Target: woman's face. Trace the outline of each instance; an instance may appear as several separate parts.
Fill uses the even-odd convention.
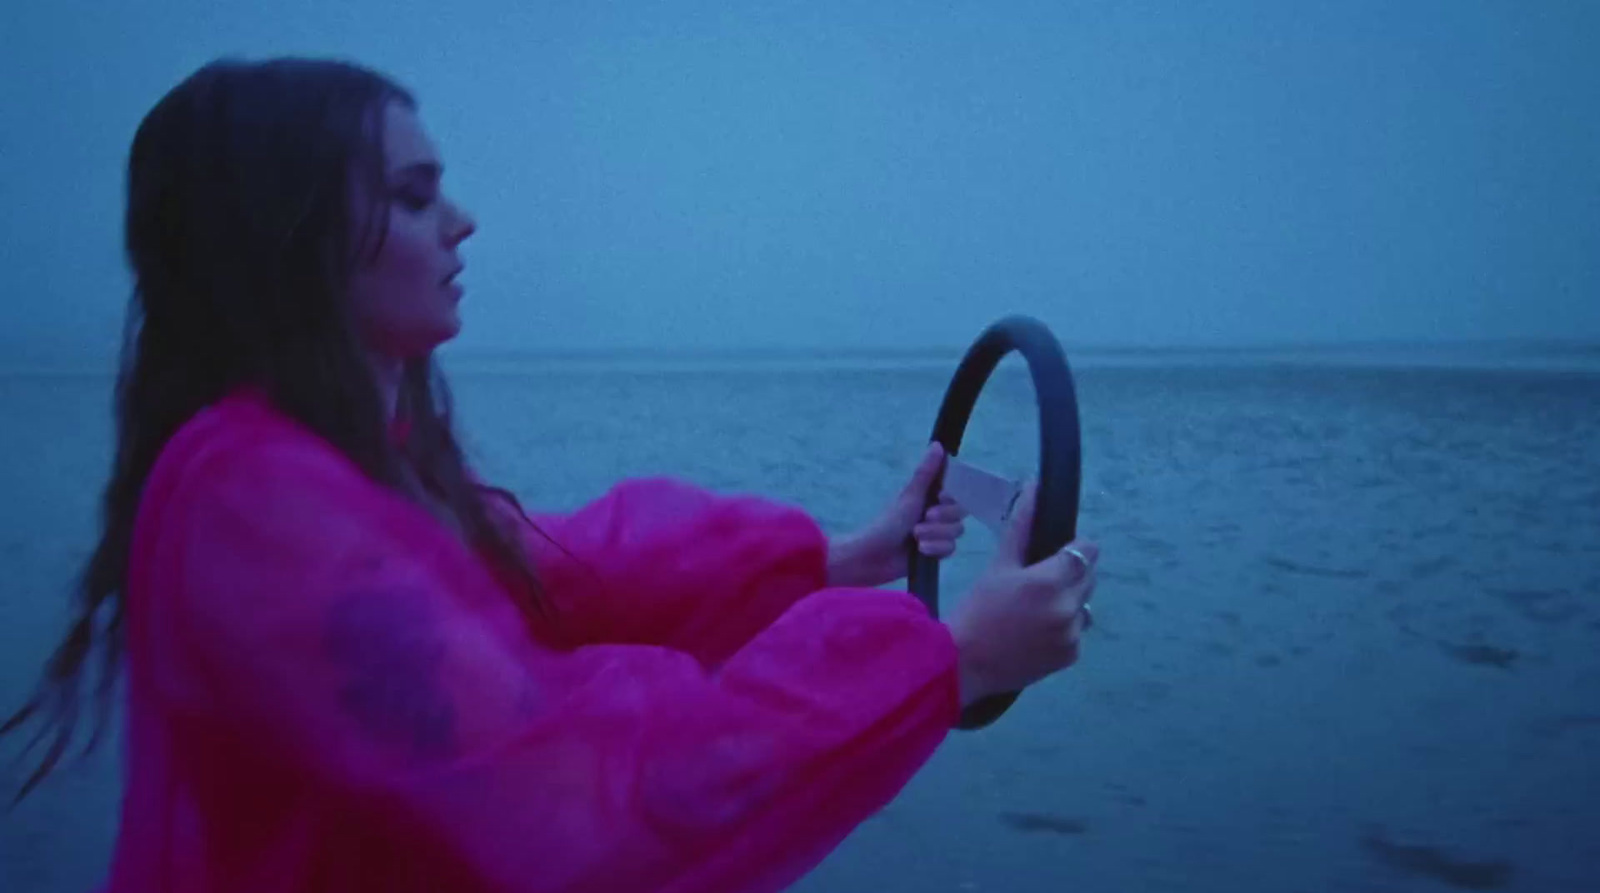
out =
[[[387,213],[387,234],[380,251],[356,270],[352,280],[350,297],[358,332],[368,350],[385,359],[404,360],[425,356],[460,332],[458,306],[464,292],[455,277],[464,268],[456,249],[476,228],[471,218],[441,194],[442,167],[437,151],[414,111],[398,103],[390,103],[385,110],[381,136],[386,167],[385,190],[376,206]],[[364,195],[357,201],[355,220],[362,221],[373,197]]]

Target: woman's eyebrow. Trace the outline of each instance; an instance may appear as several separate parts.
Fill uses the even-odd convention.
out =
[[[418,178],[429,180],[437,180],[442,177],[443,169],[442,165],[433,161],[419,161],[397,169],[393,175],[393,179],[400,180]]]

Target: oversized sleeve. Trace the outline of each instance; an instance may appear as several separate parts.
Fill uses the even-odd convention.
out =
[[[723,494],[671,477],[652,477],[624,480],[596,499],[567,514],[544,513],[514,520],[559,613],[563,628],[580,641],[663,645],[681,650],[712,666],[722,662],[802,598],[825,586],[829,541],[814,519],[798,507],[752,494]]]
[[[428,539],[421,523],[385,502],[381,511],[347,497],[350,486],[322,464],[263,448],[213,459],[191,472],[161,514],[162,545],[149,582],[179,665],[213,720],[327,791],[376,833],[392,835],[395,854],[442,852],[475,889],[503,891],[658,891],[724,893],[780,890],[810,870],[855,827],[891,800],[944,739],[957,711],[956,652],[946,630],[908,595],[823,589],[795,600],[712,671],[686,652],[662,645],[608,644],[558,652],[541,649],[519,626],[505,596],[459,566],[448,538]],[[726,601],[723,577],[710,567],[674,581],[679,597]],[[651,576],[641,573],[616,578],[649,603]],[[755,585],[731,569],[734,586]]]

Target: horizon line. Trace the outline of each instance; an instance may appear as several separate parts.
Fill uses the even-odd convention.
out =
[[[1218,352],[1222,353],[1424,348],[1465,349],[1600,350],[1600,338],[1493,338],[1425,340],[1405,338],[1328,341],[1298,340],[1243,342],[1175,343],[1140,343],[1118,342],[1076,343],[1058,337],[1064,350],[1085,353],[1135,353],[1144,354]],[[674,345],[660,346],[632,345],[567,347],[484,345],[476,346],[446,345],[441,352],[463,358],[488,356],[547,357],[555,358],[628,355],[649,356],[742,356],[766,354],[789,357],[840,356],[922,356],[960,354],[970,349],[971,343],[954,345],[779,345],[775,344],[737,345]]]
[[[1517,338],[1438,339],[1378,338],[1318,341],[1284,341],[1138,344],[1108,342],[1075,344],[1060,338],[1068,359],[1098,359],[1305,354],[1318,355],[1407,351],[1464,353],[1600,359],[1600,338],[1521,337]],[[446,344],[438,353],[442,362],[539,361],[807,360],[909,360],[922,359],[959,360],[969,345],[864,345],[842,346],[808,345],[714,345],[648,346],[636,345],[561,347]],[[28,350],[0,344],[0,368],[15,371],[40,365],[89,363],[114,368],[117,352],[48,348]]]

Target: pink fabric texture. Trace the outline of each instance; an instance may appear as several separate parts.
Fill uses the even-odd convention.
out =
[[[826,537],[802,510],[753,496],[718,495],[670,478],[628,480],[575,512],[535,514],[536,531],[508,509],[534,557],[554,621],[532,618],[484,561],[426,512],[371,482],[325,443],[250,395],[236,395],[200,414],[167,445],[144,493],[129,570],[127,779],[120,830],[107,888],[114,893],[230,891],[654,891],[732,893],[779,890],[793,883],[899,792],[943,740],[957,714],[956,650],[945,628],[907,593],[825,587]]]

